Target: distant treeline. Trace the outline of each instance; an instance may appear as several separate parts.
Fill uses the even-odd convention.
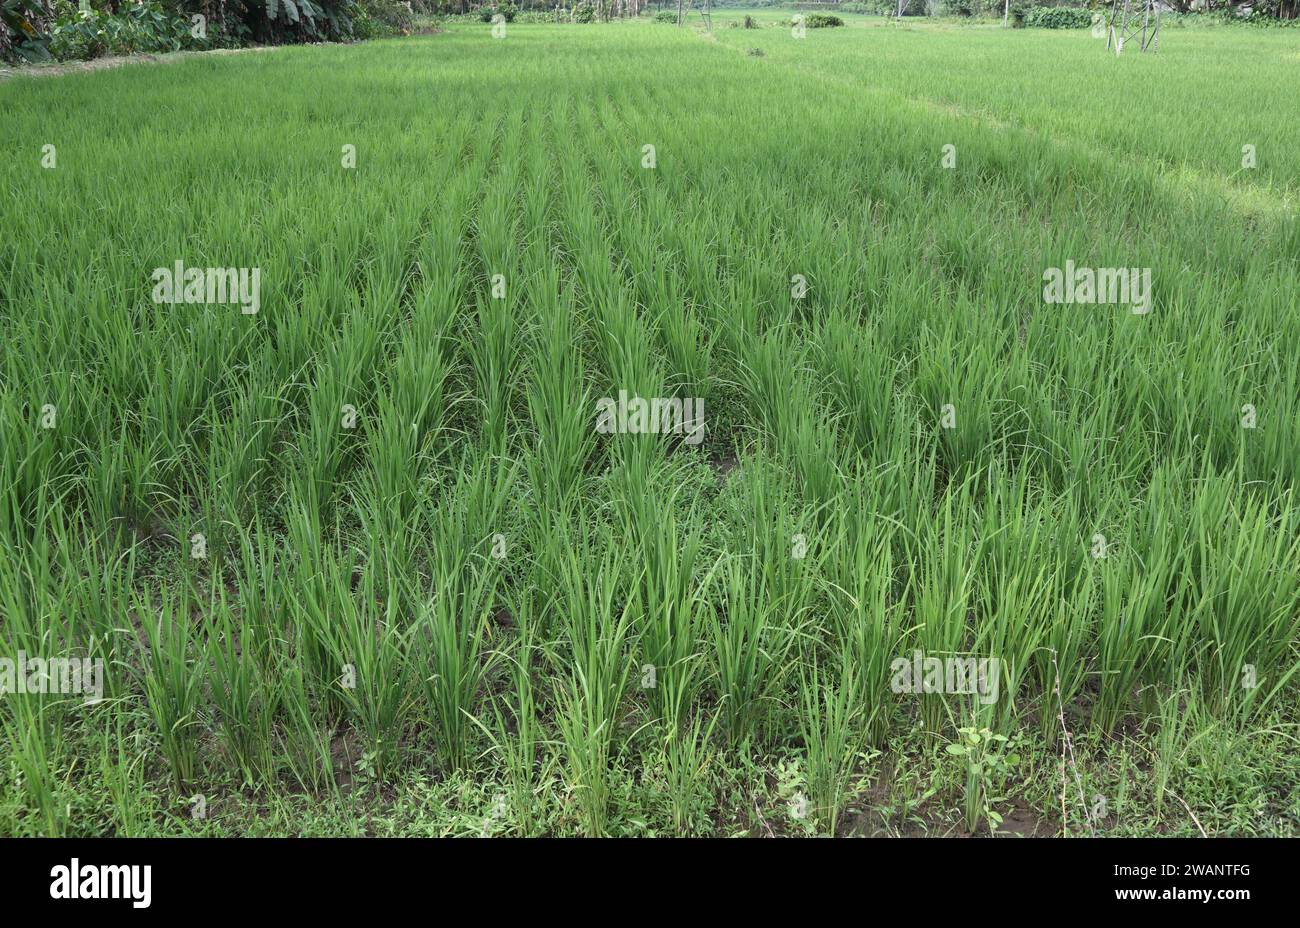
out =
[[[455,15],[500,8],[496,3],[483,4],[472,0],[146,0],[90,0],[84,8],[72,0],[0,0],[0,60],[90,59],[101,56],[314,41],[348,41],[410,32],[414,14]],[[713,8],[776,7],[896,16],[1003,17],[1005,0],[846,0],[842,2],[799,3],[788,0],[713,0]],[[1201,14],[1220,22],[1299,23],[1300,0],[1165,0],[1165,7],[1180,14]],[[499,5],[510,12],[570,10],[569,20],[588,22],[677,8],[677,0],[517,0]],[[1017,25],[1069,28],[1085,25],[1098,4],[1013,0],[1009,9]],[[686,4],[686,9],[699,8],[703,0]]]
[[[1232,3],[1221,0],[1163,0],[1162,5],[1165,9],[1182,14],[1208,14],[1218,21],[1234,18],[1243,19],[1294,19],[1300,16],[1300,0],[1236,0]],[[776,8],[787,7],[810,10],[836,10],[844,12],[899,16],[899,0],[822,0],[818,2],[791,2],[787,0],[712,0],[714,8]],[[905,0],[902,12],[903,16],[1003,16],[1004,0]],[[1012,0],[1011,9],[1025,11],[1032,7],[1045,8],[1059,7],[1092,11],[1108,9],[1109,4],[1104,2],[1082,2],[1067,0]]]
[[[101,56],[314,41],[350,41],[409,30],[413,11],[402,0],[146,0],[89,0],[84,7],[74,0],[0,0],[0,60],[88,59]]]

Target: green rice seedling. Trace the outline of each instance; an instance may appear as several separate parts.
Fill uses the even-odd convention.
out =
[[[469,340],[468,349],[473,367],[476,387],[475,395],[482,406],[482,433],[486,445],[498,454],[505,452],[510,394],[510,375],[517,371],[519,360],[519,345],[515,335],[517,317],[505,300],[484,300],[480,298],[477,305],[478,317],[478,333]]]
[[[94,444],[87,449],[86,456],[91,462],[89,480],[93,487],[87,507],[93,522],[107,535],[114,538],[155,539],[180,544],[175,528],[154,509],[150,499],[153,474],[156,470],[156,447],[151,439],[134,437],[125,425],[127,417],[119,419],[123,423],[116,437],[101,433]]]
[[[973,597],[980,616],[973,638],[973,649],[978,655],[996,658],[1001,679],[998,685],[998,699],[991,723],[999,731],[1009,731],[1017,711],[1016,701],[1048,628],[1045,617],[1054,602],[1059,602],[1061,558],[1047,556],[1057,542],[1057,520],[1048,521],[1048,514],[1035,505],[1030,488],[1015,478],[1002,478],[996,473],[988,475],[989,486],[984,501],[983,564]]]
[[[1098,653],[1099,691],[1092,720],[1101,732],[1110,733],[1130,708],[1135,686],[1144,673],[1144,661],[1149,660],[1156,621],[1156,610],[1160,608],[1163,582],[1167,582],[1167,562],[1148,562],[1144,570],[1130,566],[1114,569],[1106,574],[1102,583],[1101,612],[1099,620]]]
[[[1153,764],[1153,782],[1154,812],[1157,820],[1162,820],[1165,799],[1186,750],[1191,713],[1187,704],[1190,698],[1187,691],[1174,690],[1159,700],[1159,714],[1155,718],[1158,727],[1154,747],[1150,754]]]
[[[899,528],[873,513],[871,491],[859,482],[846,494],[834,551],[825,558],[828,570],[830,628],[835,636],[834,648],[843,662],[853,667],[855,690],[862,701],[862,724],[868,744],[879,746],[887,734],[895,699],[890,690],[892,663],[902,652],[906,618],[902,603],[896,598],[895,585],[900,573],[894,562],[892,536]]]
[[[1291,527],[1290,510],[1271,516],[1266,505],[1250,497],[1238,505],[1230,498],[1235,489],[1225,482],[1219,484],[1220,496],[1216,506],[1209,485],[1193,503],[1193,575],[1199,582],[1188,620],[1196,623],[1201,649],[1193,657],[1206,699],[1213,706],[1245,718],[1267,707],[1275,693],[1300,667],[1291,648],[1300,630],[1300,615],[1294,607],[1300,595],[1300,536]]]
[[[782,621],[782,601],[774,596],[751,560],[737,556],[727,560],[719,569],[720,606],[709,613],[709,637],[723,729],[733,750],[740,750],[758,734],[789,666],[787,659],[798,641],[794,629]]]
[[[829,393],[834,407],[844,415],[843,428],[852,448],[861,454],[870,455],[893,423],[896,404],[895,361],[878,345],[878,338],[870,330],[862,328],[841,309],[826,318],[820,329],[818,369],[827,373]]]
[[[515,645],[510,665],[511,699],[499,698],[492,701],[492,724],[488,725],[476,717],[471,717],[491,742],[491,751],[503,769],[509,788],[508,805],[523,836],[537,835],[541,822],[541,792],[549,780],[546,769],[545,731],[538,713],[538,694],[533,679],[536,657],[525,612],[529,607],[522,602],[516,605],[515,614],[519,621],[521,635]]]
[[[364,430],[364,383],[379,354],[381,328],[367,323],[367,314],[358,311],[350,317],[348,326],[323,351],[306,396],[306,428],[299,445],[303,459],[301,469],[294,472],[298,498],[322,515],[330,513],[335,483],[345,470],[347,452],[358,443],[353,440],[360,424]]]
[[[826,527],[829,502],[817,507],[806,506],[790,485],[771,465],[770,459],[761,458],[741,464],[747,475],[740,489],[741,499],[735,517],[740,520],[738,551],[753,554],[753,568],[760,573],[770,601],[777,607],[780,620],[792,629],[797,629],[812,621],[810,612],[820,605],[822,566],[829,549],[825,542],[830,530]]]
[[[359,495],[372,521],[369,530],[377,538],[396,539],[401,537],[417,508],[427,470],[437,459],[442,428],[447,427],[445,411],[448,370],[438,352],[430,352],[414,341],[414,334],[407,333],[408,338],[390,370],[390,380],[366,413],[372,421],[367,431],[368,470],[360,482]]]
[[[82,535],[75,525],[57,547],[62,582],[67,588],[68,603],[62,608],[70,620],[66,638],[89,659],[102,661],[102,699],[109,700],[121,698],[130,691],[130,674],[125,670],[136,652],[122,617],[129,609],[131,587],[137,582],[136,547],[119,553],[88,532]],[[78,568],[87,564],[94,565],[94,572],[84,573]]]
[[[689,833],[696,811],[702,807],[707,808],[708,800],[705,789],[705,779],[711,766],[717,762],[717,749],[714,743],[714,733],[722,715],[708,712],[698,702],[703,673],[702,658],[693,656],[676,669],[676,683],[667,694],[664,719],[658,730],[662,732],[661,759],[675,832],[681,836]]]
[[[284,575],[292,559],[283,538],[277,538],[259,521],[238,535],[238,558],[232,558],[230,583],[241,610],[240,627],[256,626],[260,632],[251,639],[249,652],[255,664],[270,680],[275,657],[285,654],[291,622],[288,616],[289,591],[284,582]]]
[[[57,460],[68,455],[67,451],[60,452],[60,445],[72,445],[72,438],[58,433],[56,428],[40,429],[35,427],[42,421],[57,423],[57,406],[47,402],[28,410],[22,410],[13,399],[8,397],[0,424],[7,439],[3,455],[0,459],[0,473],[5,491],[0,500],[4,513],[3,529],[6,546],[18,551],[20,544],[34,540],[40,514],[55,506],[61,494],[50,474],[58,471]],[[42,407],[46,410],[44,418],[31,416]]]
[[[338,795],[339,789],[331,748],[335,726],[332,720],[320,716],[324,714],[313,710],[318,700],[305,676],[302,664],[286,660],[278,677],[276,688],[278,702],[282,710],[275,728],[280,756],[289,772],[299,786],[315,795],[328,791]]]
[[[48,837],[61,837],[68,828],[65,786],[58,773],[64,765],[64,751],[62,710],[48,698],[29,696],[19,699],[9,695],[6,702],[15,704],[0,715],[7,747],[7,766],[16,788],[21,791],[25,808],[30,810],[34,833]]]
[[[487,647],[486,633],[494,611],[495,578],[493,572],[462,564],[456,571],[441,573],[435,578],[429,599],[419,615],[415,626],[421,637],[420,651],[427,703],[432,724],[431,734],[441,762],[448,770],[465,770],[469,765],[472,723],[481,686],[493,658]]]
[[[518,471],[513,463],[488,460],[466,468],[439,507],[427,502],[422,519],[435,543],[427,589],[412,590],[409,595],[418,606],[414,622],[417,658],[433,741],[440,761],[448,770],[467,770],[471,755],[470,738],[481,690],[498,656],[488,637],[501,604],[498,600],[502,573],[483,549],[494,528],[503,527],[505,505]]]
[[[679,273],[669,258],[664,241],[663,217],[671,214],[673,206],[663,189],[641,187],[609,160],[597,159],[591,167],[600,173],[602,186],[608,193],[602,204],[604,217],[609,225],[627,267],[627,274],[637,291],[646,321],[666,361],[674,385],[685,395],[703,398],[709,408],[710,380],[709,373],[713,336],[689,307]]]
[[[222,592],[211,607],[214,614],[207,641],[208,661],[208,693],[226,753],[233,767],[239,771],[247,788],[253,789],[273,778],[275,767],[272,757],[274,716],[277,709],[277,699],[263,669],[271,650],[267,643],[258,640],[271,633],[266,627],[255,622],[238,623]]]
[[[701,695],[708,669],[704,656],[710,594],[717,563],[706,567],[702,554],[703,540],[693,508],[684,513],[682,529],[675,511],[681,507],[682,484],[670,485],[668,477],[685,475],[671,466],[658,475],[647,474],[651,461],[643,454],[628,454],[611,479],[611,488],[617,492],[625,535],[636,557],[643,565],[631,623],[637,654],[633,677],[637,688],[654,716],[649,725],[655,734],[649,752],[663,775],[676,833],[685,834],[703,801],[702,780],[712,760],[711,738],[720,717],[703,709]]]
[[[8,549],[5,553],[13,558],[5,563],[15,565],[0,575],[0,602],[4,607],[6,639],[4,643],[4,655],[13,660],[19,650],[26,649],[35,654],[43,653],[47,640],[53,636],[53,630],[47,631],[41,617],[46,605],[45,600],[53,591],[55,584],[53,574],[55,565],[51,538],[42,532],[29,546]]]
[[[626,538],[644,566],[640,574],[641,588],[636,599],[638,614],[633,623],[640,660],[638,670],[641,691],[657,715],[672,727],[682,718],[672,708],[689,708],[694,698],[682,699],[687,693],[693,696],[699,684],[698,671],[712,569],[706,567],[702,553],[703,539],[693,512],[684,513],[685,528],[680,528],[674,509],[678,506],[678,495],[664,485],[640,480],[641,490],[619,487],[620,497],[629,502],[625,512]]]
[[[319,510],[313,504],[298,501],[298,490],[285,503],[286,556],[283,560],[298,596],[285,598],[283,620],[291,651],[303,673],[305,689],[319,689],[324,701],[322,710],[333,721],[344,711],[344,700],[338,686],[346,660],[340,660],[330,614],[333,607],[332,598],[338,591],[337,584],[341,583],[351,599],[351,576],[330,578],[329,571],[338,572],[337,556],[328,548]],[[300,493],[310,495],[310,488],[304,488]],[[275,561],[260,561],[264,565]]]
[[[142,807],[141,797],[148,794],[145,785],[145,768],[149,754],[138,731],[131,731],[126,724],[132,713],[123,706],[117,705],[112,708],[111,724],[104,724],[99,731],[98,746],[99,750],[98,769],[108,793],[112,811],[112,822],[116,833],[127,836],[138,834],[145,822],[149,809]]]
[[[1256,764],[1261,753],[1258,748],[1270,735],[1282,734],[1278,730],[1239,724],[1237,720],[1227,717],[1207,699],[1195,691],[1191,691],[1183,709],[1187,719],[1185,741],[1181,758],[1184,775],[1178,797],[1184,812],[1191,808],[1198,821],[1192,822],[1201,832],[1218,831],[1221,822],[1226,825],[1236,816],[1238,807],[1261,801]]]
[[[583,362],[571,349],[576,334],[572,321],[573,305],[549,289],[538,296],[538,318],[542,328],[535,341],[530,362],[533,378],[528,395],[528,412],[536,434],[535,442],[525,463],[537,501],[549,511],[563,511],[577,490],[588,458],[595,446],[594,416],[595,405],[583,383]]]
[[[297,617],[323,645],[334,669],[331,692],[336,691],[351,720],[360,729],[377,778],[384,779],[398,761],[398,752],[412,698],[412,688],[408,686],[412,630],[398,610],[400,600],[393,585],[380,586],[376,572],[350,558],[330,556],[322,563],[323,587],[327,592],[330,608],[322,610],[323,602],[304,603]]]
[[[1149,502],[1146,514],[1148,525],[1139,528],[1142,548],[1109,556],[1101,568],[1101,612],[1098,620],[1097,663],[1100,687],[1092,719],[1101,732],[1110,733],[1130,707],[1137,686],[1144,682],[1176,684],[1187,667],[1181,662],[1162,668],[1161,659],[1170,644],[1179,644],[1164,634],[1166,626],[1176,629],[1183,627],[1183,616],[1171,613],[1171,595],[1185,587],[1180,579],[1181,535],[1171,523],[1171,511]],[[1172,609],[1182,609],[1178,600],[1173,600]]]
[[[841,654],[839,671],[833,683],[829,673],[821,669],[815,658],[811,661],[811,671],[801,670],[798,715],[798,728],[805,755],[807,783],[817,819],[826,834],[835,836],[845,806],[851,797],[853,777],[863,756],[866,729],[870,721],[869,710],[865,710],[861,702],[858,675],[850,653]]]
[[[203,685],[205,678],[199,641],[195,637],[195,603],[190,592],[183,587],[175,591],[164,591],[155,598],[148,590],[133,597],[133,610],[143,634],[142,646],[147,651],[140,659],[141,684],[150,719],[154,727],[175,788],[182,791],[194,784],[199,773],[199,734],[203,726]]]
[[[815,503],[827,503],[842,487],[842,478],[836,465],[838,453],[834,443],[836,427],[813,390],[799,374],[804,360],[795,356],[783,339],[770,334],[765,340],[751,339],[745,344],[741,370],[742,381],[753,403],[761,412],[763,429],[775,442],[777,451],[788,458],[800,479],[805,497]]]
[[[968,622],[978,561],[978,550],[972,513],[975,508],[970,479],[961,488],[946,495],[941,508],[907,545],[915,577],[909,585],[914,591],[914,633],[907,637],[926,656],[945,660],[968,652],[970,643]],[[921,698],[920,709],[925,730],[934,735],[941,731],[950,710],[945,693],[926,692]]]
[[[603,693],[596,690],[601,681],[590,682],[585,672],[577,671],[571,685],[558,691],[558,724],[566,758],[566,782],[580,810],[585,833],[593,838],[606,833],[611,795],[611,765],[614,761],[613,724],[602,702]]]
[[[210,436],[207,452],[207,464],[203,492],[215,497],[214,506],[223,524],[242,525],[253,513],[269,485],[276,437],[282,426],[282,417],[286,403],[287,385],[277,382],[273,362],[265,358],[259,358],[248,375],[248,392],[236,393],[225,399],[230,407],[228,418],[217,411],[226,412],[215,402],[210,404],[208,417],[204,425]]]
[[[618,601],[624,583],[637,580],[628,557],[606,537],[596,538],[585,532],[570,541],[561,557],[562,571],[558,579],[558,609],[565,629],[567,653],[560,657],[556,671],[562,675],[557,694],[557,723],[564,748],[566,783],[580,810],[585,832],[593,837],[607,833],[612,768],[621,747],[618,730],[631,667],[628,639],[634,604]],[[597,563],[600,569],[589,573],[583,565]]]
[[[1092,635],[1092,623],[1097,607],[1097,585],[1094,577],[1085,571],[1077,575],[1074,587],[1062,586],[1054,607],[1049,607],[1049,617],[1042,644],[1033,655],[1038,679],[1040,731],[1046,743],[1055,744],[1060,735],[1060,715],[1065,706],[1075,706],[1088,677],[1087,651]]]

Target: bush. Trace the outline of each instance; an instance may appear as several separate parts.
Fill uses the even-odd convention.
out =
[[[745,29],[754,29],[759,28],[757,21],[751,15],[744,15],[743,25]]]
[[[656,22],[663,23],[670,23],[675,24],[677,20],[677,15],[675,11],[667,10],[662,10],[655,13],[653,20]]]
[[[60,17],[50,32],[49,51],[60,60],[74,59],[87,60],[105,55],[122,55],[179,51],[182,47],[205,44],[202,40],[192,39],[190,21],[176,14],[164,11],[160,5],[152,3],[127,6],[119,13],[95,10],[70,12]]]
[[[1003,18],[1004,6],[1002,0],[940,0],[939,9],[942,15],[967,18],[977,17],[1001,20]]]
[[[479,17],[482,22],[492,22],[495,15],[500,14],[506,23],[513,23],[519,9],[512,4],[507,4],[498,5],[484,5],[479,8]]]
[[[239,8],[241,24],[234,29],[235,34],[246,40],[273,42],[347,40],[353,37],[352,17],[358,9],[354,0],[265,0],[265,6],[257,0],[237,0],[230,4],[230,8]]]
[[[835,5],[835,13],[843,12],[870,15],[878,15],[895,16],[897,11],[897,0],[869,0],[869,2],[842,2]],[[802,10],[817,11],[825,8],[826,3],[794,3],[795,9]],[[920,6],[922,0],[909,0],[916,3]],[[746,2],[745,6],[752,5]]]
[[[574,8],[574,20],[579,23],[592,23],[595,19],[595,8],[587,4],[583,4]]]
[[[353,38],[364,39],[398,35],[409,35],[413,27],[413,13],[402,0],[358,0],[356,13],[353,18]]]
[[[47,60],[49,56],[47,38],[49,28],[55,17],[50,0],[0,0],[0,60]]]
[[[224,0],[216,5],[209,0],[165,0],[140,3],[129,0],[92,0],[92,9],[82,16],[74,0],[0,0],[0,59],[38,60],[50,57],[92,58],[98,55],[164,51],[190,47],[207,48],[310,41],[347,41],[359,35],[386,34],[396,23],[409,22],[409,11],[397,9],[397,0],[367,0],[367,10],[358,6],[356,0]],[[191,36],[192,15],[205,16],[203,37]]]
[[[1066,7],[1039,7],[1028,8],[1024,16],[1024,25],[1030,27],[1053,29],[1087,28],[1091,25],[1093,13],[1087,9]]]
[[[840,17],[827,14],[814,13],[808,14],[805,18],[805,25],[809,28],[826,28],[841,27],[845,25],[844,21]]]
[[[1260,26],[1271,28],[1300,28],[1300,18],[1279,19],[1255,9],[1250,11],[1224,10],[1217,10],[1210,12],[1164,13],[1161,20],[1162,26],[1170,24],[1180,28],[1186,26],[1237,26],[1241,25]]]

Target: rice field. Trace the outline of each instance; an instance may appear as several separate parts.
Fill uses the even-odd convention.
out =
[[[1300,752],[1296,752],[1300,611],[1300,114],[1295,37],[1248,29],[1167,29],[1157,56],[1116,55],[1082,32],[888,24],[864,17],[798,38],[773,15],[744,30],[727,10],[708,32],[643,21],[588,26],[452,24],[437,34],[347,46],[288,47],[0,84],[0,690],[0,834],[875,835],[1295,834],[1300,831]],[[1131,286],[1114,300],[1074,285],[1079,267]],[[47,686],[56,665],[80,672],[80,685]]]

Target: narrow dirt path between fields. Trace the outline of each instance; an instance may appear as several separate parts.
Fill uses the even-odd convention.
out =
[[[159,54],[142,54],[126,56],[111,56],[83,61],[74,61],[46,64],[35,64],[18,67],[0,67],[0,80],[21,76],[42,77],[60,76],[71,73],[81,73],[112,69],[130,64],[157,63],[174,63],[190,57],[210,55],[230,55],[248,52],[260,52],[271,51],[284,46],[254,46],[246,48],[172,52]]]
[[[144,53],[125,56],[110,56],[83,61],[28,64],[16,67],[10,66],[0,66],[0,80],[20,76],[49,77],[111,69],[130,64],[153,63],[173,63],[189,57],[208,55],[229,55],[250,52],[263,52],[293,46],[289,45],[269,45],[226,49],[194,50],[155,54]],[[432,26],[416,28],[411,35],[434,35],[443,31]],[[346,43],[309,43],[314,44],[350,44]]]

